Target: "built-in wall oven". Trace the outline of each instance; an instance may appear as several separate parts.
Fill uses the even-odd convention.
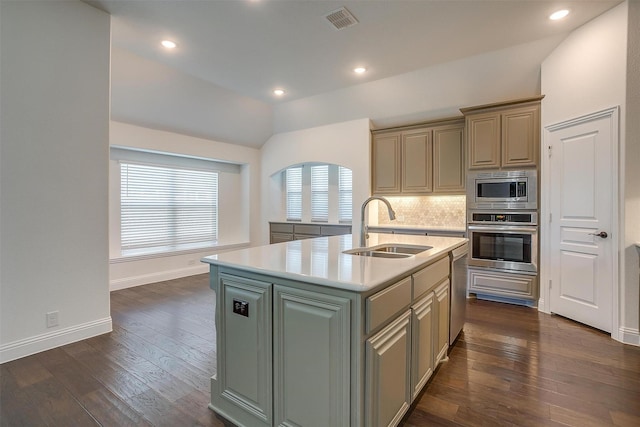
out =
[[[468,221],[468,234],[470,242],[470,253],[469,266],[490,268],[514,272],[537,272],[538,237],[537,212],[533,211],[511,212],[500,212],[470,211]]]
[[[505,171],[473,172],[468,175],[467,193],[469,253],[468,269],[469,273],[468,290],[479,298],[490,299],[534,306],[538,291],[538,249],[537,174],[535,169],[522,171]]]

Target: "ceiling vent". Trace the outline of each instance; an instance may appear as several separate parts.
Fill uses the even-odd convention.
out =
[[[326,14],[325,17],[331,24],[335,29],[340,30],[354,25],[358,23],[358,20],[344,7]]]

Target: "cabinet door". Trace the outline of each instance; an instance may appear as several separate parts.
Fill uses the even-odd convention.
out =
[[[464,193],[465,189],[465,160],[464,140],[463,136],[464,132],[464,124],[459,125],[447,126],[434,128],[433,133],[434,155],[433,163],[434,177],[434,192],[453,192]]]
[[[496,168],[500,168],[500,114],[496,112],[469,115],[466,118],[466,127],[468,134],[469,156],[469,169]]]
[[[539,113],[540,109],[539,105],[511,109],[502,114],[502,167],[512,167],[535,166],[537,162],[539,143],[540,122]]]
[[[314,293],[302,290],[276,285],[274,299],[274,377],[276,394],[275,399],[275,425],[298,426],[345,426],[350,424],[350,362],[350,299]]]
[[[434,312],[433,307],[434,293],[430,292],[416,303],[412,308],[412,317],[411,321],[412,337],[412,363],[411,374],[412,378],[411,382],[412,400],[417,396],[433,373],[434,364],[433,339],[433,322]]]
[[[436,326],[434,329],[436,330],[435,343],[436,355],[434,363],[435,364],[446,358],[449,344],[449,323],[450,301],[450,283],[448,279],[435,289],[436,321]]]
[[[400,158],[401,152],[400,148],[401,144],[401,137],[399,132],[396,133],[376,135],[373,137],[372,146],[372,159],[373,163],[372,174],[372,191],[374,194],[379,193],[398,193],[401,191],[400,178],[400,172],[401,162]]]
[[[402,133],[402,153],[401,160],[402,168],[401,191],[404,193],[427,193],[433,191],[433,171],[432,166],[433,162],[432,155],[433,155],[432,134],[431,130],[416,130],[414,131],[407,131]]]
[[[367,341],[365,347],[366,371],[365,410],[365,425],[369,427],[388,426],[394,426],[398,424],[408,409],[411,401],[411,382],[410,378],[411,362],[411,329],[410,325],[411,311],[408,310],[392,323]]]
[[[219,275],[221,282],[218,307],[221,311],[220,322],[218,326],[218,376],[220,396],[212,396],[215,405],[236,420],[254,425],[272,425],[272,349],[271,284],[259,281],[223,274]]]

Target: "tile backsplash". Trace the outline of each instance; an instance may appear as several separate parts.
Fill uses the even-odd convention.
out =
[[[387,197],[393,208],[396,213],[396,221],[390,221],[386,209],[378,209],[378,225],[430,226],[460,228],[464,228],[466,225],[465,215],[466,211],[466,195],[449,195],[447,196],[417,196],[395,197]]]

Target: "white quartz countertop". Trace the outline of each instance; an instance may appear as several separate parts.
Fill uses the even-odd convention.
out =
[[[465,243],[468,239],[449,237],[370,233],[366,247],[372,247],[388,243],[429,246],[433,248],[406,258],[382,258],[345,254],[343,251],[359,247],[359,235],[355,234],[299,240],[244,249],[214,255],[203,258],[202,262],[222,266],[237,268],[241,270],[341,289],[362,292],[370,291],[419,269]]]

